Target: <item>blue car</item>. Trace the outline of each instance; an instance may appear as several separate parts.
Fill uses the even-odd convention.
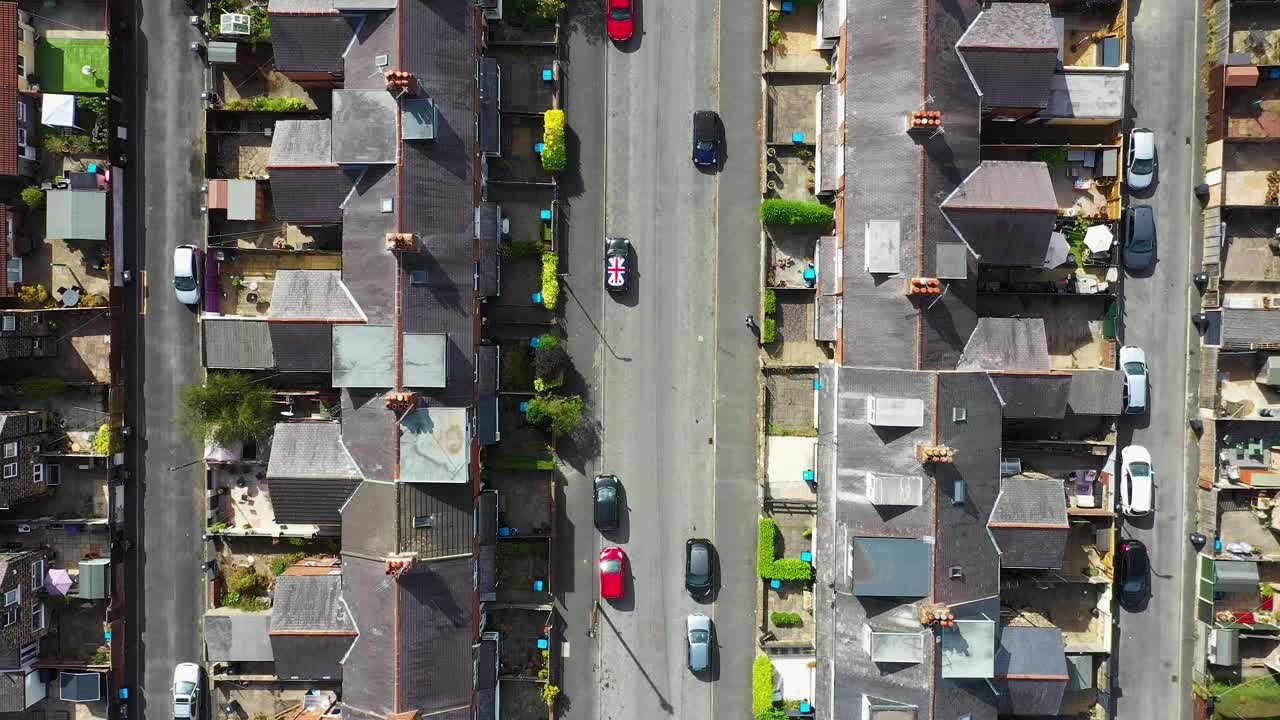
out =
[[[719,165],[721,137],[719,119],[714,111],[705,110],[693,112],[693,148],[692,159],[695,165],[701,167],[713,167]]]

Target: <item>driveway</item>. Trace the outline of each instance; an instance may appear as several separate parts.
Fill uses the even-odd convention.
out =
[[[1181,706],[1177,718],[1190,718],[1192,634],[1192,549],[1187,540],[1188,518],[1194,510],[1193,438],[1186,425],[1190,408],[1189,353],[1198,343],[1189,323],[1194,291],[1190,279],[1199,262],[1197,231],[1201,228],[1199,206],[1192,194],[1200,170],[1198,108],[1194,105],[1203,45],[1196,43],[1199,3],[1166,3],[1143,0],[1133,18],[1131,33],[1132,125],[1149,127],[1156,132],[1159,167],[1155,190],[1132,194],[1128,202],[1152,205],[1157,227],[1157,264],[1151,276],[1125,279],[1124,342],[1145,348],[1151,376],[1151,403],[1149,415],[1120,421],[1119,444],[1130,442],[1146,446],[1152,455],[1157,481],[1154,519],[1132,519],[1122,524],[1120,536],[1139,539],[1149,547],[1152,564],[1152,595],[1149,604],[1138,614],[1118,609],[1119,639],[1113,667],[1117,667],[1116,718],[1148,718],[1153,707],[1169,707],[1174,698]]]
[[[757,507],[754,430],[757,349],[742,317],[757,310],[758,297],[759,9],[722,13],[718,2],[642,7],[636,38],[617,47],[604,40],[601,3],[570,2],[566,81],[571,155],[580,165],[561,187],[569,224],[565,315],[569,350],[581,375],[595,427],[561,448],[569,463],[561,499],[558,596],[570,651],[563,668],[561,716],[574,718],[741,717],[749,713],[749,667],[755,643],[753,557]],[[684,540],[708,536],[720,551],[721,587],[713,602],[697,604],[683,591]],[[727,162],[720,173],[698,171],[690,161],[691,112],[696,109],[719,109],[726,127]],[[600,471],[616,473],[626,486],[622,528],[603,537],[592,528],[590,478]],[[633,289],[626,295],[606,298],[601,286],[602,240],[605,234],[629,237],[635,249]],[[684,618],[694,611],[713,617],[718,643],[714,670],[696,677],[685,668]],[[597,582],[594,556],[601,546],[623,546],[632,561],[626,600],[596,605]]]
[[[125,0],[127,11],[134,21],[126,52],[125,121],[129,128],[129,150],[126,264],[145,272],[150,291],[144,303],[140,281],[133,284],[125,303],[129,319],[126,367],[129,389],[126,417],[135,430],[127,458],[136,472],[126,500],[136,550],[127,577],[128,646],[126,676],[139,703],[132,710],[143,718],[171,717],[170,684],[175,663],[204,660],[200,617],[204,608],[201,578],[204,482],[201,462],[171,472],[166,469],[199,459],[201,451],[175,425],[178,388],[202,377],[195,313],[176,302],[170,284],[172,247],[185,242],[203,243],[204,225],[198,213],[198,178],[203,175],[203,120],[198,89],[203,88],[202,65],[187,47],[199,35],[189,24],[190,8],[170,0]]]

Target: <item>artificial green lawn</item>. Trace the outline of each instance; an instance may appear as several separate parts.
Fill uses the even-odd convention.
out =
[[[49,38],[40,40],[37,49],[36,70],[43,92],[94,93],[107,93],[109,77],[109,50],[106,38]],[[83,75],[82,68],[87,65],[94,69],[94,75]]]

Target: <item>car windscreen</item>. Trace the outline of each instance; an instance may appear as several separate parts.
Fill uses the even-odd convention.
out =
[[[607,504],[612,502],[616,497],[616,489],[610,486],[602,486],[597,490],[598,500],[601,504]]]
[[[176,289],[182,291],[191,291],[196,289],[196,281],[194,277],[186,276],[176,276],[174,282]]]
[[[180,702],[183,701],[191,695],[196,687],[194,683],[185,681],[183,682],[178,682],[175,687],[175,699]]]
[[[709,640],[709,631],[700,629],[696,629],[689,632],[689,639],[692,644],[706,644]]]
[[[703,151],[708,151],[714,149],[714,143],[709,140],[704,139],[698,141],[695,146],[698,150]]]
[[[1128,362],[1123,365],[1125,374],[1130,375],[1141,375],[1145,374],[1145,367],[1143,363],[1139,362]]]
[[[614,20],[628,20],[631,16],[630,10],[626,8],[615,7],[610,10],[610,18]]]
[[[1152,173],[1154,165],[1154,159],[1135,159],[1130,170],[1131,174],[1140,175],[1147,175]]]
[[[622,562],[617,559],[608,559],[601,561],[600,566],[601,572],[608,574],[615,574],[621,572]]]

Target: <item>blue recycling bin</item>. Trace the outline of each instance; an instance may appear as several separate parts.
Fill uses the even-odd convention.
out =
[[[545,144],[542,142],[537,142],[534,146],[534,150],[538,153],[542,153],[545,148]]]
[[[549,648],[549,641],[545,638],[538,638],[537,641],[537,649],[544,650]],[[538,582],[541,584],[541,581]]]
[[[507,527],[499,527],[498,533],[500,537],[509,537],[512,533],[511,528]]]
[[[540,344],[540,337],[535,337],[530,338],[530,347],[537,348]]]
[[[812,712],[812,707],[810,703],[806,701],[802,701],[799,706],[799,710],[804,713],[808,713]]]
[[[805,137],[803,132],[796,131],[792,133],[792,143],[803,143]]]
[[[779,589],[781,586],[781,580],[775,578],[770,580],[770,587],[773,589]]]
[[[793,12],[794,8],[794,4],[792,0],[784,0],[781,6],[782,12],[787,13]]]
[[[534,292],[531,294],[532,304],[541,304],[543,299],[541,292]]]
[[[819,379],[814,379],[812,384],[814,390],[818,390],[821,389],[821,380]]]
[[[521,401],[519,404],[519,408],[521,413],[527,412],[528,406],[528,401]]]
[[[545,220],[550,220],[552,217],[552,213],[550,209],[542,209],[540,212],[540,219]]]
[[[551,82],[553,79],[553,72],[551,68],[547,68],[542,70],[542,77],[543,81],[547,82]]]
[[[815,475],[814,471],[810,469],[803,470],[802,476],[803,480],[807,482],[811,482],[815,480]]]
[[[538,592],[542,592],[544,587],[544,580],[534,580],[532,584],[534,591]],[[545,648],[546,640],[540,638],[539,643],[539,648]]]
[[[812,563],[812,553],[808,550],[800,552],[800,559],[807,563]]]

